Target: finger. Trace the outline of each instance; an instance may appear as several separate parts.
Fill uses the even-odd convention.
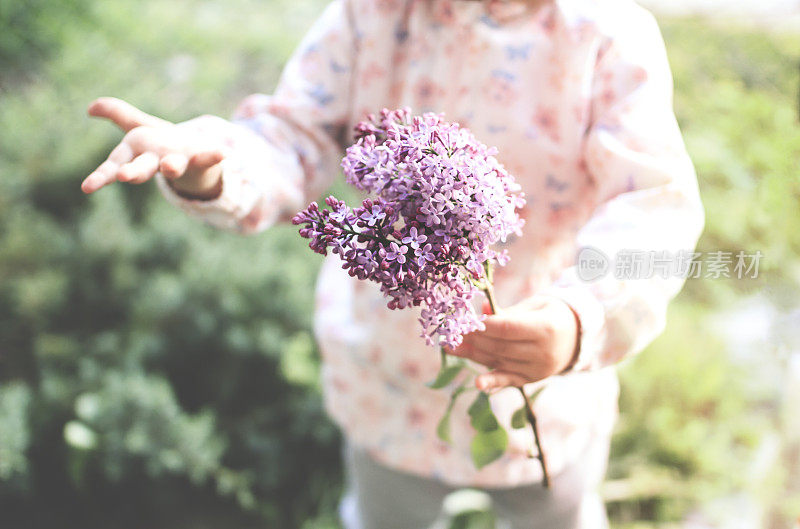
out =
[[[213,150],[194,154],[189,161],[189,170],[196,170],[201,171],[209,168],[221,162],[224,157],[223,153],[217,150]]]
[[[160,172],[168,179],[175,179],[184,175],[189,164],[189,160],[185,155],[172,153],[174,154],[166,154],[161,160],[159,168]]]
[[[485,327],[481,334],[490,337],[508,340],[523,341],[537,340],[541,338],[542,332],[548,322],[545,311],[539,310],[531,310],[523,312],[504,312],[498,315],[491,315],[486,317],[483,322]]]
[[[513,367],[509,361],[497,355],[485,351],[481,351],[462,346],[449,353],[455,356],[469,359],[485,366],[497,369],[503,368],[508,369]]]
[[[475,384],[478,389],[482,391],[488,391],[508,387],[519,387],[531,381],[522,375],[509,371],[496,370],[489,373],[482,374],[476,377]]]
[[[116,181],[116,174],[120,165],[108,160],[101,164],[98,168],[85,178],[81,185],[81,190],[85,193],[90,194],[110,183]]]
[[[134,184],[140,184],[152,178],[158,169],[159,165],[159,158],[155,153],[149,152],[145,152],[136,157],[132,161],[121,166],[118,171],[117,176],[118,180],[122,182],[126,182]]]
[[[472,333],[464,337],[463,347],[467,347],[473,350],[499,356],[511,362],[518,362],[530,360],[535,355],[536,349],[536,343],[529,341],[514,341],[498,338],[488,337],[480,333]]]
[[[118,145],[113,149],[109,155],[108,160],[113,162],[118,165],[122,165],[131,161],[134,157],[134,152],[130,145],[126,141]]]
[[[487,339],[483,341],[478,337],[469,334],[464,340],[464,344],[459,348],[465,351],[456,350],[455,355],[469,358],[488,366],[526,374],[530,376],[535,376],[539,379],[549,376],[561,370],[554,362],[555,358],[533,342],[518,342],[494,339]],[[486,362],[490,358],[494,358],[493,363]]]
[[[117,180],[117,173],[121,165],[130,161],[133,157],[133,152],[127,144],[123,143],[114,148],[107,159],[81,183],[81,188],[84,193],[91,193],[96,191],[108,184]]]
[[[121,99],[109,97],[101,97],[92,102],[88,108],[88,112],[91,116],[109,119],[126,132],[131,130],[139,126],[161,126],[169,124],[169,122],[146,113]]]

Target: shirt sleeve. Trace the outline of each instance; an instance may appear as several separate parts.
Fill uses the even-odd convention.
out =
[[[338,174],[346,127],[351,113],[350,86],[357,53],[357,37],[349,0],[334,0],[314,24],[285,67],[274,95],[254,94],[241,101],[231,121],[212,116],[202,116],[177,126],[191,128],[222,146],[226,156],[222,163],[222,192],[216,199],[196,200],[184,198],[177,194],[162,175],[156,175],[158,187],[167,200],[189,214],[213,226],[243,233],[253,233],[263,230],[276,221],[288,219],[323,191]]]
[[[561,298],[570,305],[580,321],[580,349],[571,370],[591,370],[609,366],[641,350],[664,330],[668,302],[682,287],[685,275],[650,266],[653,260],[664,259],[671,260],[692,253],[704,225],[704,214],[693,165],[687,153],[672,108],[673,84],[661,34],[653,17],[644,11],[643,20],[630,23],[612,40],[600,47],[592,88],[592,123],[586,134],[583,155],[587,170],[595,182],[600,205],[578,233],[576,265],[567,269],[546,292]],[[584,259],[607,265],[606,273],[592,281],[588,280],[591,269],[577,268]]]

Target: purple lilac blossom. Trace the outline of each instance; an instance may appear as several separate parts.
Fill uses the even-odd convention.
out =
[[[408,109],[391,111],[384,109],[378,117],[372,116],[356,126],[356,143],[347,149],[342,165],[347,182],[370,195],[359,208],[351,208],[331,195],[324,201],[329,209],[322,209],[314,202],[294,217],[293,223],[301,226],[300,235],[310,239],[310,249],[325,256],[329,250],[338,255],[351,276],[378,282],[391,310],[421,305],[422,335],[429,345],[459,346],[464,334],[483,328],[482,319],[474,310],[472,299],[486,284],[484,263],[491,262],[503,265],[508,261],[507,251],[493,251],[489,246],[505,240],[512,233],[519,235],[524,222],[515,211],[525,204],[520,188],[495,157],[497,151],[477,141],[470,131],[433,113],[413,117]]]

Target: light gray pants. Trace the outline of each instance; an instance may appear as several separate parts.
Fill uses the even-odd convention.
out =
[[[347,489],[339,508],[345,529],[428,529],[440,516],[443,500],[449,494],[458,490],[439,481],[393,470],[373,460],[366,451],[349,443],[345,443],[344,452]],[[491,498],[493,507],[503,526],[515,529],[608,529],[608,524],[604,506],[597,490],[605,475],[608,455],[608,440],[593,443],[573,465],[551,479],[551,490],[546,490],[538,484],[514,488],[484,490]]]

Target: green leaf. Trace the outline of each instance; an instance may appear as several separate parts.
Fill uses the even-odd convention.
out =
[[[512,428],[516,429],[520,429],[524,428],[527,424],[526,406],[524,405],[513,413],[511,420],[511,424]]]
[[[464,367],[464,362],[458,362],[458,363],[448,366],[442,368],[437,375],[436,379],[432,383],[427,384],[430,389],[440,389],[445,387],[451,383],[462,370]]]
[[[546,387],[546,386],[543,385],[535,391],[528,397],[528,401],[532,404],[535,402],[538,397]]]
[[[477,432],[471,443],[471,454],[473,462],[478,469],[494,461],[503,455],[508,445],[508,434],[499,424],[491,408],[488,393],[480,392],[469,408],[468,412],[470,416],[472,425]]]
[[[504,454],[508,444],[508,437],[507,432],[503,429],[498,427],[497,429],[486,432],[478,432],[474,437],[471,443],[471,455],[474,465],[479,469],[498,459]]]
[[[491,408],[488,396],[486,392],[480,392],[468,410],[471,420],[472,425],[478,432],[490,432],[499,429],[499,424]]]
[[[436,430],[438,438],[447,443],[451,443],[452,441],[450,434],[450,413],[451,409],[449,407],[447,411],[442,417],[437,425],[437,429]]]
[[[514,412],[511,419],[511,424],[512,428],[517,429],[521,429],[525,427],[528,423],[527,415],[526,411],[526,407],[523,403],[523,406]],[[532,405],[537,398],[545,388],[545,386],[542,386],[535,391],[529,398],[528,396],[528,400]]]
[[[450,418],[452,410],[457,399],[466,389],[463,385],[455,389],[451,395],[449,403],[445,413],[437,425],[437,435],[443,442],[451,443],[452,440],[450,434]]]

